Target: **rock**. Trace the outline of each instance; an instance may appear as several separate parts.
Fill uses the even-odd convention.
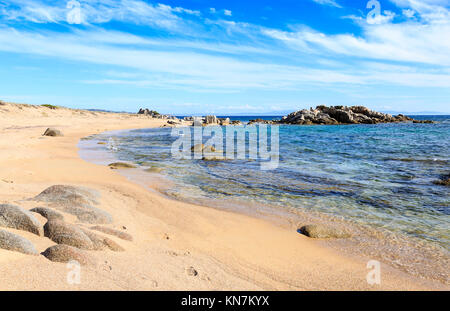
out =
[[[158,167],[152,167],[145,169],[146,172],[153,173],[159,173],[163,171],[163,169]]]
[[[300,233],[312,238],[346,238],[350,237],[350,234],[342,230],[322,225],[307,225],[302,227],[297,231]]]
[[[186,268],[186,272],[188,276],[197,276],[198,274],[198,273],[194,267],[188,267],[190,268]]]
[[[113,235],[124,240],[131,241],[133,241],[133,237],[129,234],[121,231],[106,227],[99,226],[95,226],[90,228],[93,230],[99,231],[110,235]]]
[[[123,248],[118,244],[114,241],[106,237],[101,236],[83,228],[80,228],[90,239],[92,241],[94,250],[102,250],[107,249],[118,252],[124,251],[124,248]]]
[[[306,125],[319,124],[331,125],[340,124],[371,124],[397,122],[407,122],[411,121],[419,123],[428,123],[431,121],[416,121],[409,117],[400,114],[396,116],[373,111],[363,106],[354,106],[350,107],[344,106],[333,106],[329,107],[321,105],[314,108],[300,110],[283,117],[280,121],[273,121],[273,123]],[[252,120],[251,122],[255,123],[259,120]]]
[[[32,212],[40,214],[42,216],[48,220],[52,220],[50,219],[57,220],[64,220],[64,216],[61,214],[49,208],[45,207],[38,207],[30,210]]]
[[[42,225],[30,212],[20,207],[14,205],[6,204],[0,204],[0,227],[7,227],[15,229],[27,231],[35,234],[41,236],[43,235]]]
[[[237,120],[233,120],[232,122],[231,120],[231,125],[242,125],[242,122]]]
[[[16,234],[0,229],[0,249],[6,249],[4,250],[14,251],[26,254],[34,255],[38,255],[37,251],[32,243],[26,239]]]
[[[63,136],[62,132],[59,130],[52,128],[47,128],[43,135],[44,136],[58,137]]]
[[[110,168],[115,169],[123,169],[136,168],[136,166],[128,163],[120,162],[116,162],[108,165]]]
[[[222,126],[226,126],[230,124],[230,118],[219,118],[218,120],[220,125]]]
[[[206,145],[202,144],[198,144],[191,147],[191,151],[193,152],[200,153],[200,152],[209,153],[216,152],[216,150],[214,146]]]
[[[46,249],[42,254],[44,256],[51,261],[56,262],[67,263],[71,261],[76,261],[82,266],[93,264],[94,262],[87,253],[77,248],[66,245],[56,245]]]
[[[450,186],[450,174],[446,174],[448,175],[444,175],[438,180],[433,182],[435,183],[433,184],[445,186]]]
[[[212,115],[210,115],[205,117],[205,124],[208,125],[213,125],[218,124],[218,120],[216,116]]]
[[[147,115],[147,116],[156,117],[160,117],[161,115],[156,111],[150,110],[146,108],[147,109],[143,109],[141,108],[138,112],[138,114]]]
[[[36,200],[46,202],[56,203],[66,205],[89,206],[92,204],[98,204],[97,198],[99,197],[99,194],[92,190],[86,188],[64,185],[54,185],[49,187],[32,199]]]
[[[413,120],[413,123],[426,124],[432,124],[436,123],[436,122],[429,120]]]
[[[76,247],[82,249],[92,250],[94,247],[93,243],[90,239],[78,226],[67,223],[62,221],[56,220],[49,220],[44,226],[44,235],[53,241],[59,244],[63,244]]]
[[[55,185],[46,189],[34,198],[33,200],[51,203],[53,207],[64,212],[77,216],[77,217],[80,222],[92,224],[105,224],[112,223],[112,216],[108,213],[102,210],[92,206],[92,204],[98,204],[97,199],[100,195],[92,190],[80,187],[61,185]]]

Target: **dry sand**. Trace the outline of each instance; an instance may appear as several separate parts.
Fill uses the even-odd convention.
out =
[[[449,290],[443,283],[415,278],[382,263],[381,285],[370,286],[366,280],[368,258],[351,258],[321,245],[317,241],[298,234],[294,228],[283,228],[265,220],[231,212],[189,204],[168,199],[137,184],[107,167],[86,162],[79,157],[77,147],[80,138],[93,134],[117,129],[158,127],[167,122],[143,116],[82,111],[62,108],[54,109],[26,105],[0,104],[0,203],[13,203],[28,209],[38,206],[35,202],[23,200],[36,195],[49,186],[56,184],[83,186],[98,190],[102,194],[100,207],[113,215],[114,223],[108,227],[127,231],[135,237],[133,243],[112,237],[127,250],[121,253],[106,251],[90,253],[97,259],[97,265],[82,267],[80,284],[72,285],[67,282],[68,269],[66,264],[52,262],[41,255],[35,256],[0,250],[0,290],[427,290],[432,289]],[[6,229],[30,240],[40,252],[55,243],[48,239],[21,231]],[[41,137],[47,127],[54,127],[64,132],[64,137]],[[187,271],[192,267],[199,273],[191,276]],[[65,214],[66,218],[75,222],[74,216]],[[47,221],[38,215],[43,225]]]

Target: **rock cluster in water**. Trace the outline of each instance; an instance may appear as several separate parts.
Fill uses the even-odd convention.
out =
[[[404,122],[427,123],[432,123],[432,121],[423,121],[415,120],[407,116],[400,114],[395,116],[371,110],[363,106],[354,106],[350,107],[344,106],[333,106],[329,107],[321,105],[315,108],[305,109],[294,112],[284,117],[276,123],[285,124],[312,125],[315,124],[336,125],[341,124],[372,124],[385,123]]]

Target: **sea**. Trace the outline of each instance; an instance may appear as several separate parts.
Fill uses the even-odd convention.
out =
[[[390,261],[394,265],[422,276],[448,281],[448,270],[450,243],[450,187],[435,183],[450,172],[450,116],[435,115],[425,116],[412,116],[419,120],[434,120],[435,124],[398,123],[369,125],[316,125],[310,126],[282,125],[278,127],[279,150],[276,169],[262,170],[259,159],[215,159],[211,161],[188,158],[174,159],[172,145],[179,137],[173,133],[171,128],[141,129],[103,133],[88,138],[79,144],[83,150],[105,154],[112,159],[134,163],[146,174],[156,174],[168,182],[162,193],[175,199],[218,208],[230,209],[247,213],[264,207],[264,215],[271,214],[276,218],[280,211],[297,215],[314,215],[327,221],[354,230],[353,247],[365,248],[365,255]],[[252,119],[279,119],[279,116],[230,116],[230,120],[239,120],[245,124]],[[245,126],[237,126],[236,131],[245,131]],[[338,244],[339,248],[346,249],[346,245]]]

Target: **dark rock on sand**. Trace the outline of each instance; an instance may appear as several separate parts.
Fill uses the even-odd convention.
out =
[[[41,236],[43,235],[42,226],[40,222],[28,211],[18,206],[7,204],[0,204],[0,227],[7,227],[15,229],[27,231],[35,234]]]
[[[83,228],[80,228],[90,239],[92,241],[94,250],[103,250],[107,249],[118,252],[119,252],[126,250],[114,241],[109,238],[100,235],[92,232]]]
[[[19,252],[21,253],[34,255],[38,255],[37,251],[32,243],[26,239],[16,234],[0,229],[0,249],[2,249]]]
[[[56,262],[67,263],[71,261],[77,261],[81,265],[90,265],[94,262],[87,253],[77,248],[66,245],[56,245],[46,249],[42,254],[44,256],[51,261]]]
[[[91,205],[98,204],[97,198],[100,197],[98,193],[92,190],[80,187],[61,185],[55,185],[46,189],[34,198],[33,200],[51,203],[53,207],[64,212],[77,216],[77,217],[80,222],[92,224],[105,224],[112,223],[112,216],[108,213]]]
[[[121,231],[106,227],[99,226],[95,226],[90,228],[93,230],[99,231],[110,235],[113,235],[124,240],[131,241],[133,240],[133,237],[129,234]]]
[[[40,214],[40,215],[48,220],[64,220],[64,216],[50,208],[44,207],[38,207],[30,210],[30,212],[32,212]]]
[[[43,135],[44,136],[58,137],[63,136],[62,132],[59,130],[52,128],[47,128]]]
[[[300,233],[312,238],[346,238],[350,237],[350,234],[342,230],[323,225],[307,225],[302,227],[297,231]]]
[[[193,267],[188,267],[190,268],[186,268],[186,274],[189,276],[197,276],[198,274],[197,270]]]
[[[90,250],[94,249],[93,243],[89,237],[77,226],[58,220],[49,220],[44,227],[44,235],[49,238],[53,241],[59,244],[63,244],[73,246],[82,249],[86,249]]]
[[[116,162],[108,165],[111,169],[121,169],[136,168],[136,166],[128,163],[120,162]]]

